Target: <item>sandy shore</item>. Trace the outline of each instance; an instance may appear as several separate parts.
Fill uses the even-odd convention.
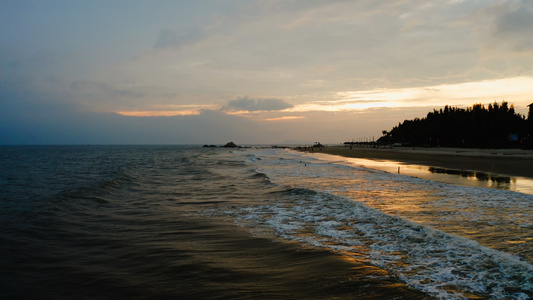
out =
[[[409,164],[415,164],[456,170],[475,171],[518,177],[524,177],[533,178],[533,150],[509,149],[476,149],[454,148],[422,148],[400,147],[391,149],[387,148],[363,148],[355,147],[352,149],[342,146],[327,146],[320,150],[316,149],[316,153],[324,153],[349,157],[370,159],[377,160],[391,160]]]

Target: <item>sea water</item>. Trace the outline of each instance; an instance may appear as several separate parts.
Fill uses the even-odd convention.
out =
[[[288,150],[259,148],[233,149],[174,146],[2,146],[0,150],[0,298],[12,299],[75,298],[121,299],[125,298],[148,299],[413,299],[527,299],[533,297],[533,196],[518,192],[448,184],[346,164]]]

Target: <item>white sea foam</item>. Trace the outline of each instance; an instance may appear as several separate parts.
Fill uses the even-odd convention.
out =
[[[227,212],[246,226],[251,226],[273,232],[280,237],[313,246],[326,248],[364,260],[386,269],[413,287],[443,299],[462,299],[471,294],[494,298],[527,299],[533,295],[533,255],[530,250],[532,241],[533,196],[512,192],[450,185],[417,178],[322,161],[296,153],[277,150],[256,151],[253,156],[248,156],[248,162],[259,172],[265,173],[272,182],[286,189],[284,193],[274,194],[268,202],[245,208],[235,208]]]

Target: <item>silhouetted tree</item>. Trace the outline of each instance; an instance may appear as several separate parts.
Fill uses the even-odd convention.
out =
[[[427,114],[426,118],[416,118],[412,120],[406,120],[393,128],[390,132],[383,131],[384,136],[377,142],[399,143],[419,146],[477,147],[493,148],[498,147],[520,147],[529,132],[526,119],[522,115],[515,113],[514,107],[503,100],[501,104],[495,102],[486,108],[481,104],[476,104],[471,107],[464,109],[446,105],[443,109],[435,110]],[[518,140],[510,140],[510,134],[518,138]]]

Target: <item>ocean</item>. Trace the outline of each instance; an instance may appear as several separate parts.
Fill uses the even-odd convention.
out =
[[[509,190],[452,184],[368,168],[352,163],[289,150],[254,147],[235,149],[186,146],[0,146],[0,299],[479,299],[533,299],[533,195]]]

